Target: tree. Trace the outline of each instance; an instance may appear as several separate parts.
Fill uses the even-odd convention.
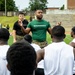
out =
[[[60,9],[60,10],[64,10],[64,4]]]
[[[7,11],[14,11],[18,10],[18,7],[16,7],[15,2],[14,0],[6,0],[6,7]],[[0,11],[5,11],[5,0],[0,0]]]
[[[47,8],[46,3],[47,5],[47,0],[30,0],[29,5],[30,10],[33,11],[39,9],[45,10],[43,9]]]
[[[28,12],[29,10],[29,8],[26,7],[26,8],[21,11]]]

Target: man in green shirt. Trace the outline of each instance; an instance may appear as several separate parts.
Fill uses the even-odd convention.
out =
[[[26,29],[25,30],[22,25],[21,27],[24,31],[25,33],[29,33],[31,31],[32,32],[32,36],[33,42],[37,44],[42,48],[46,46],[47,45],[46,38],[46,31],[50,32],[48,33],[51,34],[51,27],[49,23],[49,22],[46,21],[42,19],[43,17],[43,11],[41,10],[36,10],[35,14],[36,18],[36,19],[32,21],[28,24]]]

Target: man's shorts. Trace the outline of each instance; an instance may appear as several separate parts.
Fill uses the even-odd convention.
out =
[[[33,39],[33,43],[34,43],[38,45],[42,48],[43,48],[48,45],[47,41],[41,42],[34,40]]]

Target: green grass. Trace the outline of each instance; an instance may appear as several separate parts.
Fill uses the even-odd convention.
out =
[[[70,35],[66,35],[66,38],[64,40],[68,45],[72,40],[71,36]],[[49,45],[52,41],[51,38],[49,34],[47,34],[47,41]],[[9,45],[12,45],[13,41],[13,37],[11,35],[10,38],[8,42]]]
[[[11,45],[13,44],[13,37],[11,35],[8,41],[8,44]]]
[[[64,40],[68,45],[72,40],[73,39],[70,35],[66,35],[66,38]]]
[[[11,27],[12,27],[14,23],[14,22],[19,18],[15,16],[13,17],[7,17],[3,16],[1,17],[0,15],[0,21],[2,25],[6,25],[9,24],[10,26]]]

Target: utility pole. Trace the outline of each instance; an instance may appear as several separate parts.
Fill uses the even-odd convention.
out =
[[[5,17],[7,14],[6,4],[6,0],[5,1]]]

